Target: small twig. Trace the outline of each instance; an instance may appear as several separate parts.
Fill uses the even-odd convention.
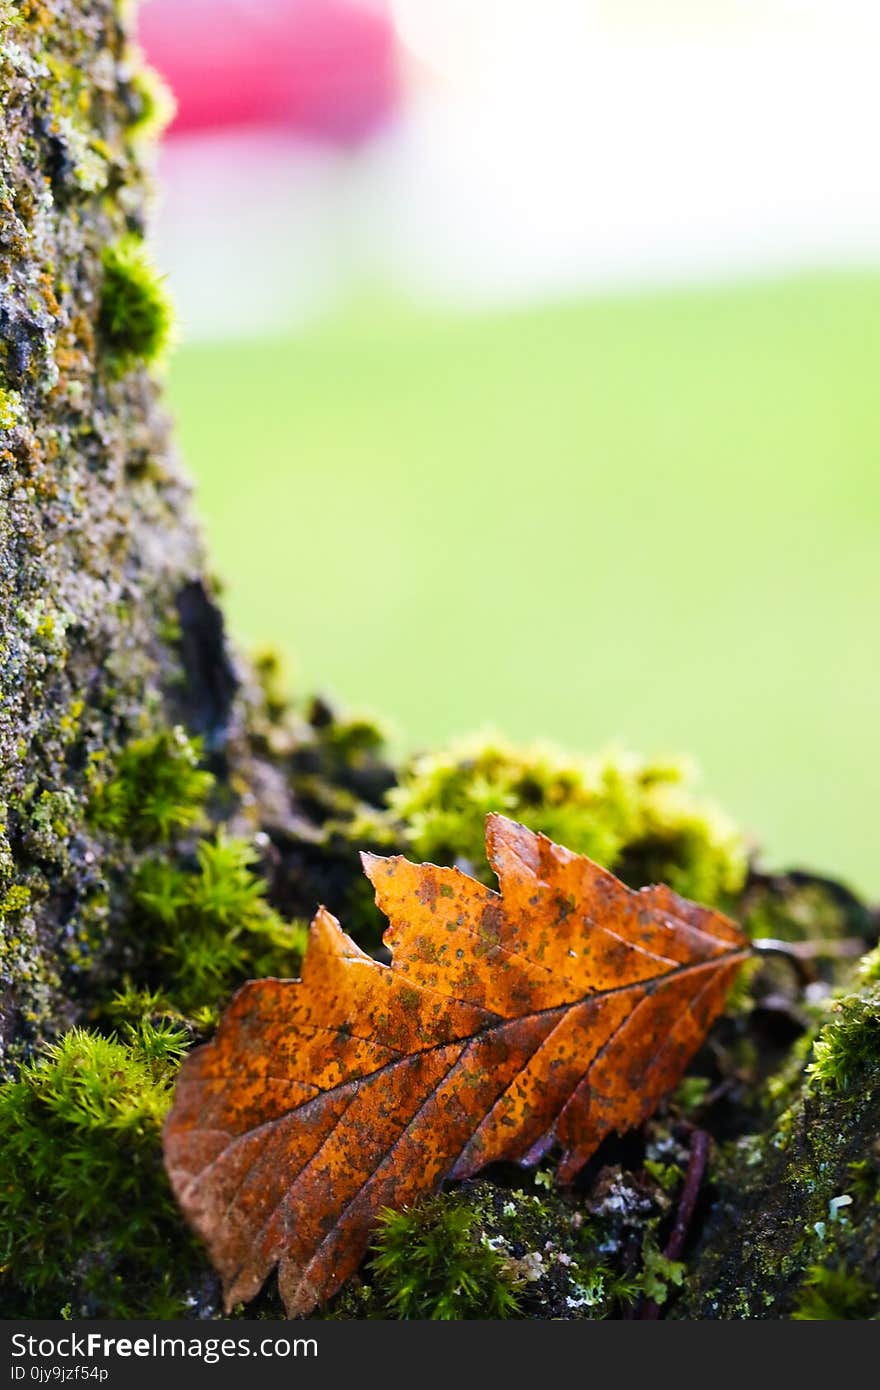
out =
[[[777,953],[803,960],[853,958],[860,957],[868,948],[868,942],[862,937],[841,938],[820,940],[788,941],[772,938],[757,938],[752,943],[753,949],[759,953]]]
[[[663,1253],[665,1258],[678,1261],[683,1250],[707,1166],[710,1146],[710,1136],[705,1130],[695,1129],[692,1134],[690,1157],[683,1187],[672,1231]]]
[[[683,1251],[706,1170],[710,1147],[710,1136],[706,1131],[695,1128],[692,1132],[689,1162],[672,1230],[663,1252],[664,1259],[678,1261]],[[658,1320],[661,1309],[655,1300],[646,1300],[638,1314],[639,1320]]]
[[[728,1077],[722,1080],[707,1093],[698,1107],[701,1111],[706,1111],[726,1096],[733,1090],[736,1083],[733,1077]]]

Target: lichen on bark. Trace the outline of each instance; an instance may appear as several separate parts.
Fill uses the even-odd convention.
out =
[[[150,266],[144,244],[151,190],[143,119],[157,108],[131,39],[126,9],[108,0],[3,1],[0,10],[0,719],[0,1066],[84,1017],[125,965],[124,934],[145,841],[88,812],[130,747],[180,728],[199,741],[215,790],[205,818],[252,836],[264,822],[283,832],[315,834],[309,811],[293,814],[291,793],[257,727],[258,685],[229,649],[191,509],[190,491],[177,463],[153,359],[167,337],[166,295]]]
[[[775,1110],[765,1127],[727,1146],[718,1162],[713,1206],[693,1255],[688,1284],[674,1311],[677,1317],[707,1318],[852,1317],[880,1316],[880,989],[874,984],[843,996],[835,1005],[806,1056],[806,1067],[797,1069],[778,1089]],[[825,1290],[824,1309],[815,1297],[817,1288]]]
[[[203,556],[190,517],[188,491],[175,463],[158,386],[143,363],[120,378],[111,370],[99,325],[105,247],[124,236],[143,237],[149,189],[139,150],[129,131],[139,112],[133,50],[115,5],[57,0],[51,3],[3,4],[0,37],[0,162],[0,385],[15,408],[0,436],[0,799],[3,808],[0,871],[3,903],[0,1041],[5,1052],[75,1019],[82,978],[99,969],[112,928],[106,911],[111,880],[127,872],[127,851],[106,847],[84,820],[91,769],[167,717],[166,706],[181,703],[182,663],[171,635],[179,595],[203,575]]]

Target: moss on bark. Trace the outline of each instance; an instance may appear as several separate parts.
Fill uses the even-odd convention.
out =
[[[781,1085],[775,1099],[789,1102],[765,1128],[728,1146],[719,1157],[713,1205],[692,1258],[687,1287],[675,1310],[676,1317],[718,1318],[851,1317],[880,1316],[880,988],[871,984],[836,1001],[800,1068]]]
[[[192,690],[176,631],[180,598],[203,574],[203,555],[190,517],[188,491],[174,460],[158,386],[138,352],[122,376],[100,322],[107,246],[143,237],[149,187],[134,132],[143,102],[132,79],[138,65],[116,5],[68,0],[26,2],[0,7],[0,380],[7,405],[0,442],[0,894],[5,909],[0,930],[0,1045],[5,1056],[75,1020],[111,943],[118,906],[114,889],[131,871],[132,850],[106,838],[85,816],[95,768],[111,768],[124,745],[172,721],[171,711],[189,715]],[[225,728],[214,733],[235,736],[231,710]]]
[[[150,196],[148,127],[156,127],[155,83],[146,81],[123,7],[110,0],[0,0],[0,801],[0,1075],[39,1042],[88,1017],[114,991],[131,962],[131,933],[144,858],[162,844],[176,861],[195,860],[197,837],[214,823],[251,842],[268,831],[257,845],[295,914],[310,913],[324,883],[338,902],[356,866],[342,829],[359,807],[361,794],[390,780],[359,738],[324,710],[294,725],[261,694],[258,680],[230,651],[171,437],[154,360],[168,338],[168,300],[143,248]],[[313,870],[292,874],[304,886],[283,892],[285,856]]]

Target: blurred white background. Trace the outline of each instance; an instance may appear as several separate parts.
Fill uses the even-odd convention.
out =
[[[465,304],[530,300],[608,285],[640,285],[731,277],[797,267],[874,263],[880,252],[880,183],[874,173],[880,116],[880,8],[874,0],[390,0],[348,0],[387,25],[400,82],[354,131],[320,131],[268,115],[242,120],[233,103],[216,102],[216,119],[172,134],[162,157],[161,260],[171,270],[188,336],[286,329],[358,283],[391,286],[417,297]],[[238,51],[272,41],[270,0],[212,0],[216,22],[238,27]],[[162,48],[161,23],[205,0],[152,0],[144,14],[147,49]],[[360,82],[376,51],[343,74],[343,81]],[[275,66],[286,62],[284,47],[275,43]],[[297,0],[285,5],[295,27]]]

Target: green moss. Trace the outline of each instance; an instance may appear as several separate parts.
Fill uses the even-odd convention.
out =
[[[193,1042],[205,1041],[215,1029],[217,1018],[217,1009],[208,1004],[184,1014],[170,999],[161,987],[153,989],[136,984],[127,976],[122,985],[109,1001],[102,1001],[95,1007],[94,1017],[102,1027],[109,1026],[115,1029],[132,1027],[139,1028],[148,1025],[159,1027],[170,1025],[186,1029]]]
[[[203,841],[198,845],[196,865],[181,865],[166,856],[149,859],[140,870],[134,887],[137,912],[131,926],[133,940],[141,946],[140,970],[149,987],[160,986],[172,1005],[188,1017],[223,1006],[233,989],[250,977],[298,975],[308,932],[304,922],[284,922],[266,901],[266,883],[252,869],[258,859],[249,843],[224,837],[221,832],[215,842]]]
[[[842,884],[801,871],[778,875],[752,874],[740,907],[740,919],[751,938],[769,937],[788,941],[829,940],[851,937],[871,938],[873,931],[870,910]]]
[[[327,725],[323,740],[325,751],[330,754],[338,768],[354,771],[368,763],[385,749],[385,732],[369,717],[355,716],[344,719],[335,719]]]
[[[0,430],[11,430],[22,420],[22,401],[18,392],[0,388]]]
[[[454,1195],[431,1198],[411,1209],[383,1214],[371,1264],[377,1294],[386,1316],[402,1319],[458,1320],[474,1318],[495,1319],[514,1316],[519,1308],[517,1294],[503,1257],[480,1236],[476,1213]]]
[[[431,1318],[499,1317],[600,1319],[618,1315],[638,1298],[641,1286],[618,1247],[609,1243],[608,1231],[586,1219],[576,1197],[540,1180],[541,1193],[506,1184],[524,1178],[516,1169],[492,1182],[478,1180],[430,1198],[409,1209],[386,1216],[372,1255],[331,1306],[330,1318],[426,1317]]]
[[[642,1270],[639,1279],[640,1288],[647,1298],[662,1306],[668,1299],[673,1289],[680,1288],[684,1280],[686,1265],[682,1262],[668,1259],[660,1250],[652,1233],[644,1241],[642,1253]]]
[[[860,980],[865,984],[880,983],[880,944],[862,957],[859,963],[858,972]]]
[[[681,1296],[674,1304],[673,1316],[694,1318],[789,1317],[809,1293],[812,1270],[853,1270],[875,1287],[880,1287],[880,1223],[878,1219],[875,1138],[880,1129],[880,986],[870,985],[833,1003],[831,1015],[813,1042],[812,1060],[804,1070],[802,1053],[809,1045],[809,1034],[794,1048],[790,1078],[779,1088],[788,1105],[765,1132],[748,1135],[717,1151],[713,1174],[715,1198]]]
[[[836,1001],[833,1007],[833,1016],[820,1031],[813,1045],[812,1060],[806,1069],[808,1087],[815,1091],[849,1092],[859,1087],[867,1072],[880,1069],[880,985]]]
[[[52,134],[64,150],[70,169],[70,174],[78,189],[87,194],[99,193],[107,186],[110,170],[106,148],[100,140],[95,140],[89,131],[82,128],[75,119],[66,114],[57,114],[52,123]]]
[[[98,325],[108,362],[114,374],[121,374],[139,363],[151,363],[160,358],[169,345],[173,326],[172,304],[162,278],[156,270],[141,239],[132,235],[126,235],[104,249],[102,256],[103,275]]]
[[[707,1077],[698,1075],[687,1076],[681,1081],[674,1094],[673,1099],[675,1105],[686,1118],[696,1115],[702,1108],[711,1089],[711,1082]]]
[[[176,111],[175,99],[170,89],[156,70],[147,65],[140,64],[134,73],[131,81],[135,110],[128,127],[128,134],[135,140],[156,141],[173,119]]]
[[[81,809],[74,795],[67,789],[56,791],[45,789],[29,805],[28,844],[29,851],[44,864],[65,862],[68,851],[68,843],[74,828],[80,821]]]
[[[283,657],[277,647],[267,644],[256,649],[252,656],[252,664],[255,677],[259,685],[263,709],[270,724],[276,724],[282,721],[291,707],[291,699],[289,695]]]
[[[23,885],[13,885],[8,888],[0,902],[0,917],[5,917],[9,915],[23,911],[29,904],[31,896],[30,889]]]
[[[841,1266],[831,1267],[814,1265],[809,1270],[796,1306],[791,1316],[793,1320],[844,1320],[867,1319],[876,1314],[879,1294],[858,1275]]]
[[[273,842],[281,857],[274,880],[285,915],[310,919],[318,903],[323,903],[344,922],[346,930],[367,950],[378,945],[387,923],[375,905],[372,890],[362,871],[359,851],[368,850],[381,854],[404,853],[407,849],[401,826],[386,809],[386,794],[396,780],[395,770],[385,755],[383,732],[369,720],[357,717],[339,718],[325,700],[314,699],[302,708],[289,699],[277,654],[268,649],[257,656],[261,699],[254,701],[250,730],[256,750],[284,772],[301,833],[272,832]]]
[[[122,753],[111,776],[103,780],[95,767],[92,773],[93,787],[87,813],[91,826],[142,845],[169,840],[174,834],[200,824],[204,805],[214,780],[211,774],[199,768],[201,746],[198,740],[190,741],[179,726],[129,744]]]
[[[386,794],[397,778],[386,759],[386,736],[380,725],[368,716],[340,715],[322,699],[312,699],[305,710],[305,727],[300,729],[299,745],[293,758],[294,785],[298,791],[311,780],[316,801],[318,784],[325,786],[326,808],[331,819],[357,817],[361,812],[384,807]],[[269,670],[263,677],[265,687],[267,674],[276,680],[278,689],[280,673]]]
[[[7,1314],[57,1317],[68,1303],[76,1316],[175,1316],[183,1312],[184,1282],[197,1266],[198,1256],[179,1219],[161,1164],[160,1132],[186,1035],[176,1027],[144,1024],[127,1030],[124,1041],[76,1028],[0,1088],[0,1286]]]
[[[645,1172],[657,1182],[665,1193],[670,1194],[676,1192],[681,1185],[684,1175],[682,1168],[676,1163],[667,1163],[657,1160],[646,1158],[643,1164]],[[688,1078],[692,1080],[705,1080],[702,1078]]]
[[[17,0],[0,11],[15,27],[0,36],[0,269],[4,311],[0,350],[0,768],[0,858],[0,1075],[76,1020],[91,1016],[136,963],[128,933],[133,882],[143,853],[197,826],[208,775],[170,752],[169,783],[139,784],[138,755],[150,752],[144,742],[115,766],[121,730],[149,734],[176,708],[198,727],[213,730],[209,695],[172,631],[181,591],[203,572],[203,554],[189,514],[188,489],[169,451],[167,421],[157,391],[141,371],[121,382],[107,377],[155,356],[169,336],[168,298],[137,234],[147,223],[149,195],[141,136],[156,122],[160,101],[149,80],[136,75],[138,55],[108,0]],[[244,732],[226,748],[227,805],[253,785],[251,744]],[[244,812],[255,825],[260,813],[258,792]],[[175,787],[181,769],[202,781]]]
[[[484,854],[485,815],[497,810],[612,869],[634,887],[662,880],[687,896],[709,903],[720,902],[739,891],[744,880],[746,861],[742,837],[723,816],[696,800],[686,770],[677,764],[649,763],[623,754],[590,761],[566,757],[551,749],[511,747],[498,741],[472,741],[415,761],[389,799],[395,813],[404,823],[417,857],[442,863],[465,859],[485,882],[493,882]]]

